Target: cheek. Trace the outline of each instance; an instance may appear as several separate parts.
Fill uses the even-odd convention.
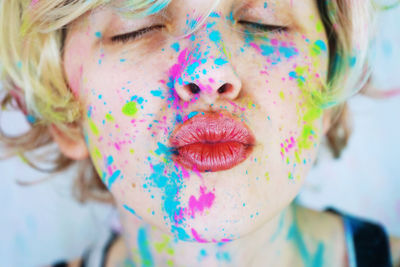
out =
[[[86,61],[82,59],[88,59],[88,55],[90,55],[90,42],[87,36],[81,33],[70,32],[65,42],[63,58],[64,64],[64,69],[67,79],[70,88],[75,97],[80,97],[80,93],[82,88],[83,76]]]

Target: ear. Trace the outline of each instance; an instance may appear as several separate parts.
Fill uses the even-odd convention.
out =
[[[74,160],[82,160],[88,158],[89,154],[88,150],[86,146],[86,143],[82,134],[77,134],[75,139],[67,135],[53,124],[49,126],[50,133],[53,139],[58,145],[61,152],[67,157]]]
[[[323,133],[325,136],[331,127],[332,123],[332,109],[326,109],[325,111],[324,109],[322,125],[323,127]]]

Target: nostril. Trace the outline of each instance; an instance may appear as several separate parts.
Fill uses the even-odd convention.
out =
[[[219,93],[221,94],[226,92],[230,90],[231,85],[230,85],[226,83],[225,84],[221,86],[218,90],[218,94]]]
[[[191,93],[196,94],[200,93],[200,87],[193,83],[190,83],[189,85],[188,83],[189,89],[191,92]]]

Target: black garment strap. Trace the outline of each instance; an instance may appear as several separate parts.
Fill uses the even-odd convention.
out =
[[[69,265],[64,261],[60,261],[52,265],[52,267],[66,267]]]
[[[107,241],[103,249],[101,257],[101,267],[105,267],[109,250],[119,235],[119,234],[113,231],[112,230],[110,238]],[[91,251],[89,250],[87,250],[84,254],[82,258],[82,261],[80,267],[86,267],[90,266],[88,264],[89,258]],[[59,266],[62,267],[64,266]]]
[[[112,231],[110,239],[108,240],[106,245],[103,250],[102,258],[101,263],[101,267],[105,267],[106,265],[107,257],[110,249],[113,244],[116,240],[118,238],[119,234],[113,231]]]
[[[348,221],[351,229],[356,259],[357,267],[392,267],[389,240],[384,227],[380,224],[345,214],[333,208],[328,208],[327,211],[335,213],[345,217]]]

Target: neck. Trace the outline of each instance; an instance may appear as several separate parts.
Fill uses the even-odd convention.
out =
[[[143,221],[121,210],[120,211],[123,230],[123,236],[128,252],[128,257],[136,263],[141,263],[142,266],[235,266],[247,266],[256,265],[261,262],[263,266],[282,266],[282,263],[293,257],[293,254],[288,254],[290,250],[290,245],[287,241],[288,232],[294,220],[293,211],[293,207],[290,206],[278,214],[259,228],[243,237],[226,243],[201,243],[181,241],[165,233]]]

